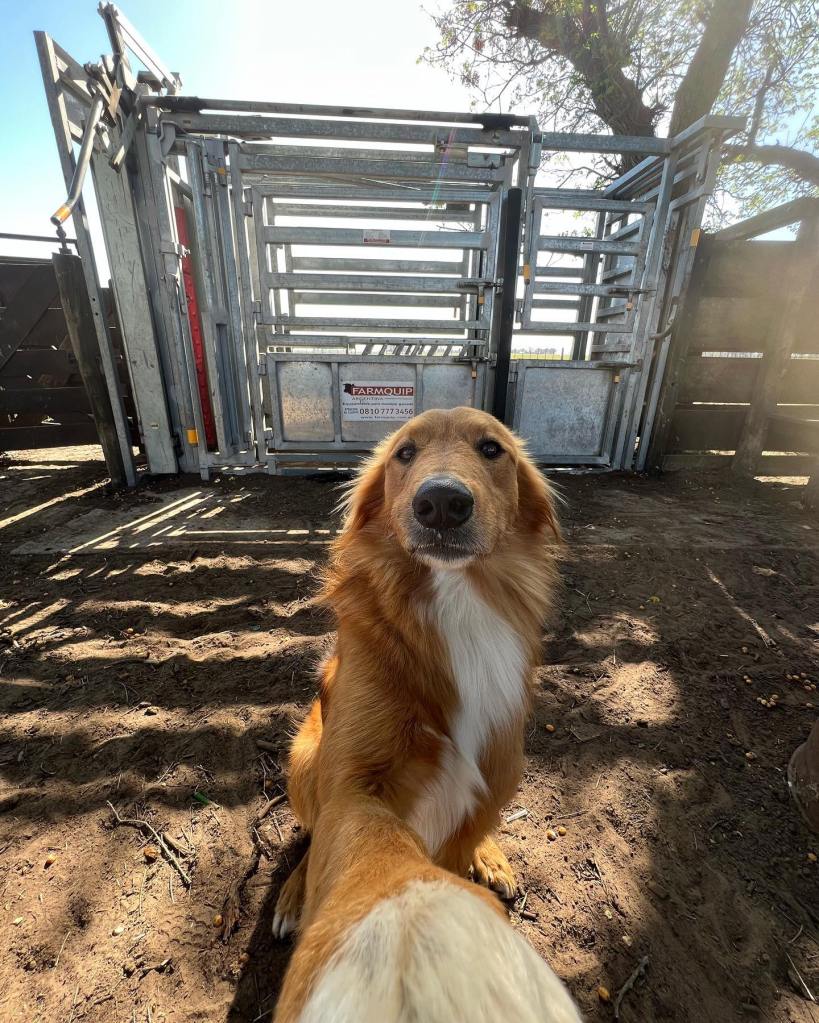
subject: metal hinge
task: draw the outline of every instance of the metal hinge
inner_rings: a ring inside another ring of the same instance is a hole
[[[253,206],[252,201],[246,199],[243,203],[243,212],[246,217],[253,217]]]
[[[259,376],[268,376],[267,364],[267,360],[260,360],[258,367],[258,372]]]

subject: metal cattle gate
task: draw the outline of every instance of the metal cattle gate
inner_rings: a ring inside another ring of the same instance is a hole
[[[636,468],[644,463],[676,307],[686,286],[704,204],[713,184],[718,146],[743,120],[709,117],[672,139],[542,134],[532,117],[213,100],[180,95],[181,85],[113,4],[100,5],[113,51],[98,64],[80,65],[43,32],[35,35],[68,193],[53,222],[73,219],[92,307],[99,308],[99,288],[82,197],[84,168],[91,169],[145,453],[153,473],[239,468],[289,472],[354,463],[398,423],[426,409],[469,405],[490,410],[521,433],[542,465]],[[603,190],[547,189],[535,184],[542,157],[549,152],[629,154],[634,167]],[[514,346],[555,337],[569,339],[571,359],[519,359]],[[113,404],[118,401],[107,326],[96,316],[97,338]],[[573,228],[574,217],[590,221],[581,234]],[[117,422],[127,422],[120,403],[114,410]]]

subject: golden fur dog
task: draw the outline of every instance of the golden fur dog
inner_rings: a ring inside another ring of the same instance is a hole
[[[468,872],[509,899],[516,887],[512,869],[492,837],[502,807],[516,791],[522,769],[524,724],[529,708],[533,669],[539,658],[542,624],[554,590],[559,532],[551,489],[527,457],[519,440],[493,417],[471,408],[428,412],[409,421],[380,445],[347,496],[345,525],[332,550],[322,597],[338,619],[335,651],[324,667],[321,691],[293,743],[289,763],[289,802],[305,828],[312,832],[322,807],[342,796],[374,796],[418,833],[434,863],[464,877]],[[309,853],[281,889],[273,925],[274,934],[284,935],[298,926]]]
[[[418,836],[380,801],[365,796],[329,801],[320,811],[311,846],[302,934],[286,974],[275,1017],[276,1023],[502,1023],[581,1023],[577,1009],[555,974],[512,928],[495,896],[432,865]]]

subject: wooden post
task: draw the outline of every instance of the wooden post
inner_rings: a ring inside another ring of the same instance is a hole
[[[819,216],[815,215],[801,222],[793,255],[793,267],[788,292],[784,299],[778,334],[772,338],[772,342],[764,356],[755,383],[741,438],[731,464],[732,471],[738,475],[748,477],[754,475],[763,450],[770,416],[775,413],[783,377],[789,366],[792,352],[797,341],[801,324],[799,315],[805,300],[809,293],[819,261]]]
[[[65,252],[51,254],[63,311],[72,347],[91,407],[92,413],[112,484],[117,489],[123,488],[128,484],[115,420],[105,378],[100,365],[95,324],[87,290],[82,261],[78,256]]]

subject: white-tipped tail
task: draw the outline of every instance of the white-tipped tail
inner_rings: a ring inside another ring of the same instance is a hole
[[[513,1023],[579,1023],[581,1016],[561,982],[527,942],[476,896],[460,886],[443,881],[413,881],[395,896],[381,902],[353,927],[321,973],[298,1021],[302,1023]]]

